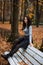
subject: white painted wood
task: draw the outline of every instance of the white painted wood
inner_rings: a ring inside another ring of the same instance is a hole
[[[10,64],[11,65],[16,65],[11,57],[10,58],[9,56],[8,61]],[[7,55],[9,52],[7,51],[3,54]]]
[[[30,49],[35,53],[39,55],[43,58],[43,52],[42,52],[35,48],[30,46],[27,47]]]
[[[16,57],[16,58],[19,62],[20,65],[24,65],[24,63],[22,59],[16,54],[13,56]]]
[[[23,55],[19,52],[16,53],[22,58],[22,59],[26,64],[31,65],[32,65]]]
[[[25,52],[24,54],[22,53],[20,49],[19,49],[22,54],[30,61],[33,65],[41,65],[29,55]],[[22,55],[19,53],[17,54],[20,56]]]
[[[29,54],[36,60],[41,64],[43,65],[43,58],[42,58],[35,53],[29,49],[27,48],[26,52]]]
[[[10,57],[9,56],[8,60],[10,64],[11,65],[16,65],[12,58]]]
[[[15,57],[13,56],[12,58],[16,65],[21,65],[17,63],[19,63]]]
[[[19,62],[22,62],[22,59],[16,54],[14,54],[14,58],[15,56],[16,58]]]

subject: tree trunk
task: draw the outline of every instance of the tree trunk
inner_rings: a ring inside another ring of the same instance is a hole
[[[39,7],[38,0],[36,0],[36,25],[38,28],[39,24]]]
[[[28,15],[27,14],[28,2],[29,1],[25,0],[24,5],[24,16]]]
[[[5,2],[4,0],[2,4],[3,4],[2,8],[3,6],[3,14],[1,15],[3,15],[2,19],[2,23],[4,23],[4,19],[5,9]]]
[[[11,35],[8,40],[8,41],[13,42],[15,38],[15,37],[18,33],[18,21],[19,9],[19,0],[12,0],[12,9],[11,22]]]
[[[25,0],[22,0],[21,4],[22,2],[21,7],[21,15],[20,19],[22,22],[24,15],[24,4]]]
[[[21,11],[21,22],[23,19],[25,15],[26,17],[27,10],[26,12],[27,8],[27,0],[22,0]]]

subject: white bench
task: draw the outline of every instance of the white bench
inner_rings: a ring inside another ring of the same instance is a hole
[[[8,58],[8,61],[10,65],[25,65],[23,64],[28,65],[43,65],[43,53],[37,49],[33,47],[28,46],[28,47],[25,52],[24,50],[20,48],[13,56]],[[3,53],[5,54],[9,53],[7,52]]]

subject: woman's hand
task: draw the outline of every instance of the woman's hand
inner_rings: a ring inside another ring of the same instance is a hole
[[[33,47],[33,44],[31,42],[30,45],[31,46]]]

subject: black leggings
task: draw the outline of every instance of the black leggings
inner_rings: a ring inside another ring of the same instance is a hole
[[[27,36],[22,37],[18,38],[18,42],[13,46],[9,54],[7,55],[11,56],[15,53],[16,53],[19,48],[23,48],[26,49],[29,44],[29,37]]]

